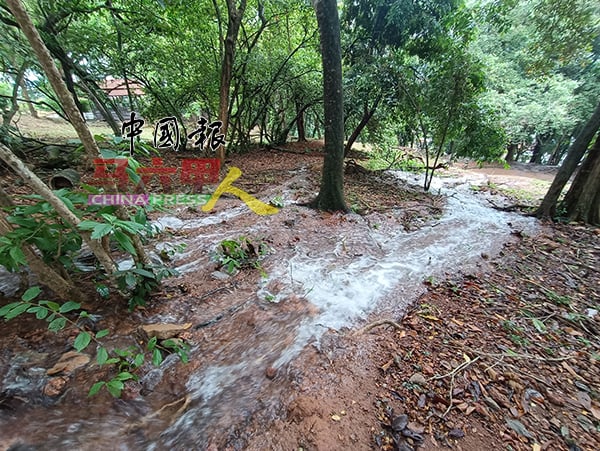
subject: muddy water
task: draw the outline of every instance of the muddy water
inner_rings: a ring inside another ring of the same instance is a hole
[[[290,373],[288,364],[309,344],[320,346],[319,339],[325,331],[354,325],[376,310],[386,315],[398,315],[421,293],[423,280],[467,268],[480,262],[482,253],[494,255],[514,230],[535,233],[535,221],[526,218],[493,210],[469,191],[468,185],[479,181],[449,179],[432,188],[447,198],[443,215],[418,231],[406,234],[401,226],[376,215],[321,218],[318,213],[295,207],[286,192],[286,206],[281,213],[269,218],[252,217],[242,208],[231,209],[214,216],[191,220],[166,217],[160,220],[157,227],[194,231],[185,241],[187,249],[173,260],[184,277],[192,277],[206,266],[210,249],[226,236],[249,235],[267,235],[276,228],[281,234],[273,256],[264,264],[268,277],[250,292],[238,296],[238,300],[247,299],[220,324],[198,331],[189,367],[164,366],[150,377],[156,379],[151,386],[160,388],[175,370],[185,379],[175,392],[130,400],[86,402],[80,412],[67,411],[60,404],[53,406],[38,405],[28,410],[28,418],[0,417],[0,428],[21,426],[21,431],[4,434],[8,444],[16,440],[38,444],[38,449],[204,449],[211,444],[221,446],[226,443],[235,449],[242,449],[247,438],[245,427],[257,415],[264,422],[279,416],[290,386],[298,375]],[[202,321],[194,309],[182,307],[161,318],[171,321]],[[39,385],[40,371],[34,363],[20,380],[22,384]],[[166,410],[157,415],[157,406],[176,401],[169,414]],[[397,174],[403,180],[418,183],[412,175]],[[188,402],[183,410],[178,410],[184,399]],[[271,371],[272,380],[264,376]]]

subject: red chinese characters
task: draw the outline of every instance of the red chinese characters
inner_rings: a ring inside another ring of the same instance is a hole
[[[163,190],[168,191],[173,181],[173,177],[179,172],[179,182],[184,185],[193,185],[198,191],[205,184],[215,184],[219,182],[220,160],[215,158],[207,159],[183,159],[181,168],[164,166],[164,158],[152,158],[150,166],[137,168],[136,172],[141,178],[144,187],[151,182],[153,178],[157,178]],[[95,169],[94,178],[100,180],[100,186],[113,182],[121,189],[125,188],[130,181],[128,171],[128,158],[111,158],[109,159],[94,159]]]

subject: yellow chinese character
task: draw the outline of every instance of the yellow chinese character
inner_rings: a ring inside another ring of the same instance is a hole
[[[234,195],[238,197],[254,212],[259,215],[269,215],[277,213],[279,209],[264,203],[242,190],[230,185],[242,175],[242,173],[240,169],[236,167],[231,167],[227,175],[212,195],[206,204],[201,209],[206,212],[210,211],[215,205],[221,195],[226,192]]]

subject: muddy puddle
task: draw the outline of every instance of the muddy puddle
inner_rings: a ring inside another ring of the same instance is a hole
[[[321,346],[320,339],[328,330],[340,331],[358,325],[373,313],[397,318],[423,290],[423,281],[474,267],[499,251],[514,231],[535,234],[536,221],[519,215],[496,211],[469,189],[470,185],[484,181],[476,176],[470,179],[441,179],[433,189],[445,203],[442,214],[417,231],[406,232],[393,211],[366,215],[325,215],[296,205],[294,189],[280,190],[285,205],[277,215],[261,218],[234,204],[213,215],[183,219],[176,214],[157,219],[156,226],[169,235],[153,247],[156,252],[185,243],[186,249],[172,257],[172,264],[182,275],[169,283],[171,288],[184,285],[187,294],[166,294],[154,307],[135,315],[140,323],[191,322],[194,326],[186,338],[192,345],[189,364],[184,365],[172,358],[140,380],[141,389],[127,399],[115,400],[106,395],[88,399],[82,394],[49,399],[38,394],[46,379],[44,368],[50,357],[17,347],[3,351],[3,391],[26,400],[16,407],[0,410],[0,445],[24,443],[35,449],[113,449],[124,450],[205,449],[209,447],[243,449],[248,438],[247,425],[258,420],[265,424],[280,416],[302,372],[290,365],[306,346]],[[220,279],[210,255],[221,240],[242,236],[265,240],[272,250],[263,262],[264,276],[243,274]],[[4,292],[15,288],[15,280],[0,274]],[[397,173],[398,181],[419,184],[414,175]],[[301,172],[286,185],[303,188]],[[86,375],[93,383],[93,365]]]

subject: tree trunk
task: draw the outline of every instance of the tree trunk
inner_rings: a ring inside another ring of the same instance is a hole
[[[513,143],[509,143],[507,147],[507,153],[505,159],[506,163],[510,163],[514,161],[515,156],[515,152],[517,149],[517,144]]]
[[[585,159],[563,201],[561,205],[566,209],[568,219],[600,225],[600,213],[599,208],[600,194],[600,133],[596,139],[595,143]]]
[[[298,136],[298,142],[307,142],[306,135],[304,117],[304,113],[307,107],[303,107],[300,101],[295,101],[297,114],[296,117],[296,121]]]
[[[33,105],[33,104],[29,95],[28,89],[26,84],[24,80],[22,80],[21,83],[21,89],[23,96],[23,97],[27,104],[30,114],[33,118],[37,118],[39,117],[37,111]]]
[[[344,162],[344,127],[340,29],[340,25],[336,0],[313,0],[320,35],[323,71],[324,105],[325,154],[320,191],[317,197],[311,205],[319,210],[332,211],[347,211],[343,190]]]
[[[108,109],[94,91],[92,87],[87,86],[86,81],[82,80],[78,85],[87,95],[88,97],[94,104],[104,119],[108,124],[113,132],[114,136],[121,136],[122,132],[121,127],[117,123]]]
[[[73,213],[69,209],[49,188],[49,187],[24,165],[23,162],[14,155],[11,150],[2,144],[0,144],[0,158],[16,172],[25,182],[30,187],[38,194],[51,204],[61,218],[67,223],[75,228],[80,223],[80,219]],[[117,268],[113,260],[105,251],[98,240],[91,240],[89,232],[79,231],[82,237],[109,275],[115,273]],[[8,1],[12,3],[13,0]]]
[[[369,109],[366,100],[364,107],[363,115],[359,123],[355,129],[352,133],[347,142],[344,149],[344,156],[347,156],[351,149],[353,145],[362,131],[366,126],[374,114],[382,97],[380,94],[376,99],[372,107]]]
[[[69,120],[75,129],[84,147],[86,154],[90,160],[97,157],[100,153],[98,147],[84,121],[77,106],[71,94],[54,63],[53,59],[34,26],[30,18],[19,0],[7,0],[6,2],[13,14],[18,24],[30,43],[53,89],[58,97],[63,108]]]
[[[600,102],[599,102],[590,118],[587,122],[578,136],[569,149],[566,157],[536,213],[538,218],[549,218],[554,216],[558,199],[564,187],[570,178],[587,149],[594,136],[600,127]]]
[[[235,54],[235,49],[238,35],[246,5],[246,0],[241,0],[238,8],[236,5],[236,0],[227,0],[228,18],[228,25],[224,45],[224,51],[221,69],[219,111],[219,119],[222,123],[221,133],[227,137],[228,124],[229,120],[229,102]],[[222,162],[225,157],[225,146],[221,145],[217,150],[217,156]]]
[[[19,88],[22,83],[24,74],[26,69],[26,64],[22,64],[15,76],[15,81],[13,86],[13,90],[11,98],[11,105],[10,109],[3,114],[3,127],[8,128],[17,111],[19,110],[18,99],[18,94]]]
[[[89,163],[100,155],[100,151],[76,104],[58,70],[48,49],[45,45],[27,13],[19,0],[6,0],[8,5],[21,29],[27,38],[35,53],[63,108],[82,143]],[[128,233],[135,247],[139,261],[146,263],[150,261],[143,248],[139,235]],[[104,261],[96,255],[110,275],[115,271],[114,264],[110,265],[108,260]],[[128,216],[124,208],[117,207],[116,213],[119,218],[124,219]],[[55,197],[48,187],[40,181],[49,194]],[[31,173],[38,181],[37,176]],[[61,206],[65,205],[60,201]],[[112,262],[107,253],[108,259]]]
[[[72,282],[65,279],[41,259],[30,246],[26,244],[22,244],[21,249],[27,261],[29,267],[34,274],[36,274],[41,284],[51,289],[57,296],[66,301],[83,301],[84,298],[82,294]],[[5,235],[13,230],[11,224],[7,221],[4,213],[0,209],[0,234]]]

